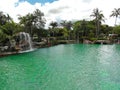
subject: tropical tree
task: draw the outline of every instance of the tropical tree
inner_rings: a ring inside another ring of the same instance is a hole
[[[120,35],[120,25],[116,25],[114,28],[114,33]]]
[[[39,33],[40,29],[42,32],[45,25],[45,20],[43,16],[45,15],[38,9],[36,9],[33,13],[29,13],[25,16],[23,16],[21,17],[20,15],[18,19],[20,20],[20,24],[23,26],[24,26],[25,31],[29,33],[30,33],[30,34],[32,38],[34,33],[36,33],[38,36],[39,38]],[[38,32],[38,30],[39,30],[39,31]]]
[[[68,30],[71,30],[72,25],[73,25],[71,21],[69,21],[63,20],[60,24],[65,28]]]
[[[101,12],[98,8],[94,8],[96,9],[93,9],[93,11],[91,15],[90,16],[94,17],[94,18],[96,25],[96,36],[97,38],[99,34],[101,21],[104,21],[104,15],[102,14],[102,10]]]
[[[111,15],[109,16],[111,17],[115,17],[115,27],[116,25],[117,19],[120,15],[120,8],[116,9],[118,8],[114,8],[114,10],[113,10]]]
[[[5,45],[2,43],[6,40],[7,36],[2,30],[1,26],[0,28],[0,44]]]
[[[74,25],[71,23],[73,22],[64,20],[60,23],[61,25],[62,26],[68,30],[68,36],[69,34],[68,40],[70,40],[71,36],[70,35],[72,26]]]
[[[6,23],[5,19],[6,21],[6,16],[2,13],[4,12],[0,12],[0,25],[4,25]]]
[[[0,15],[0,25],[3,25],[7,23],[8,22],[12,22],[13,21],[11,17],[10,18],[9,14],[5,15],[1,10]]]
[[[58,26],[58,23],[57,22],[53,22],[53,20],[50,24],[51,27],[52,25],[52,29],[53,29]]]
[[[13,20],[8,13],[6,16],[6,21],[9,22],[13,22]]]
[[[53,35],[53,37],[55,33],[55,29],[58,25],[58,23],[57,22],[53,22],[53,20],[50,24],[51,27],[52,25],[52,29]]]
[[[79,41],[80,35],[82,31],[81,30],[81,22],[80,21],[76,21],[73,25],[73,28],[75,36],[77,43],[79,43]]]
[[[28,22],[27,16],[21,16],[19,15],[18,19],[20,20],[19,24],[22,26],[24,31],[27,32],[28,32],[27,27],[29,27]]]
[[[82,35],[82,36],[86,36],[87,34],[87,22],[84,18],[81,22]]]
[[[44,28],[46,21],[44,17],[44,13],[42,12],[38,9],[36,9],[33,13],[34,23],[33,23],[37,28],[38,29]]]
[[[0,12],[0,42],[5,43],[10,41],[13,37],[15,33],[15,31],[16,33],[18,29],[17,29],[16,25],[17,25],[12,19],[9,15],[10,14],[5,14],[2,12]],[[3,45],[5,45],[4,43]]]

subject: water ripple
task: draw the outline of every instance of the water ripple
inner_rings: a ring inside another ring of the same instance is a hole
[[[52,46],[54,47],[40,49],[32,52],[19,54],[20,55],[14,55],[2,58],[0,58],[0,90],[119,90],[120,88],[120,69],[119,71],[120,66],[119,61],[120,63],[120,46],[118,45],[94,45],[74,44],[70,44],[68,45],[64,45]]]

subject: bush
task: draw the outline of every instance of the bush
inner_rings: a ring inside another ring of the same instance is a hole
[[[94,41],[98,40],[96,39],[98,38],[89,38],[89,40]]]

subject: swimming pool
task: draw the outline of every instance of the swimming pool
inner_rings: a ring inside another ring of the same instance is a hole
[[[119,90],[120,88],[120,45],[98,45],[92,44],[94,45],[82,44],[69,44],[67,45],[59,45],[47,48],[43,48],[36,50],[32,52],[24,53],[16,55],[7,56],[7,57],[0,58],[0,90]]]

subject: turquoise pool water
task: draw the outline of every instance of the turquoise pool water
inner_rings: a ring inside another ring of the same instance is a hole
[[[75,44],[72,44],[68,45],[60,45],[52,47],[39,49],[35,51],[27,53],[25,53],[17,55],[13,55],[1,58],[0,59],[0,90],[120,90],[120,45],[93,45]]]

